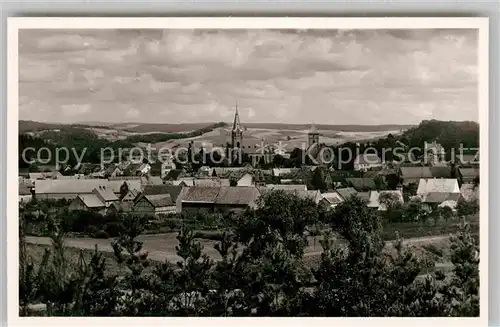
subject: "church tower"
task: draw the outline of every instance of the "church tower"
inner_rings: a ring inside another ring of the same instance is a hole
[[[308,133],[308,148],[310,148],[315,144],[319,144],[319,134],[314,124],[315,123],[313,123],[310,128],[309,132]]]
[[[236,105],[236,109],[234,118],[233,127],[231,133],[231,144],[232,148],[241,148],[242,146],[243,132],[240,122],[237,103]]]

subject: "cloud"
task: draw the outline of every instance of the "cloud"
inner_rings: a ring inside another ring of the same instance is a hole
[[[230,121],[237,101],[241,105],[244,121],[301,123],[313,121],[334,124],[354,124],[417,123],[423,119],[474,120],[478,119],[477,33],[473,30],[201,30],[109,30],[24,30],[20,32],[20,61],[19,66],[20,118],[47,121],[120,121],[125,118],[139,122]],[[68,104],[80,104],[80,109],[68,109]]]
[[[132,108],[130,109],[126,112],[125,117],[130,119],[131,118],[136,118],[140,116],[140,111],[136,109]]]
[[[61,108],[64,115],[67,116],[71,117],[76,116],[80,116],[90,112],[91,108],[91,105],[87,104],[69,104],[65,105],[62,105]]]

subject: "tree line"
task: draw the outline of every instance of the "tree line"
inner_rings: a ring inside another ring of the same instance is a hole
[[[63,234],[56,221],[49,227],[54,245],[46,251],[40,264],[35,264],[28,254],[24,234],[24,218],[21,213],[19,294],[21,315],[34,315],[29,304],[42,303],[48,305],[44,315],[67,316],[325,316],[348,317],[398,316],[402,317],[479,316],[479,246],[466,224],[451,239],[451,260],[454,266],[453,272],[446,274],[440,270],[424,275],[433,264],[432,259],[420,257],[403,245],[401,240],[394,242],[396,252],[388,252],[381,236],[382,230],[381,217],[371,210],[358,198],[354,197],[340,204],[332,211],[324,212],[312,201],[278,191],[267,194],[257,209],[228,217],[232,221],[223,231],[223,237],[214,246],[221,258],[215,259],[207,256],[192,230],[186,227],[178,231],[176,253],[181,258],[177,263],[165,262],[156,264],[152,270],[146,270],[152,263],[137,237],[144,231],[145,221],[139,216],[121,215],[123,230],[111,241],[114,251],[114,260],[125,269],[121,274],[109,272],[104,256],[96,249],[89,261],[81,257],[76,267],[69,266]],[[308,243],[307,236],[318,223],[322,226],[322,251],[317,264],[310,264],[305,254]]]

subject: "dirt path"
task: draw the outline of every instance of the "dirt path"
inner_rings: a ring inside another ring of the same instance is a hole
[[[181,259],[176,253],[176,247],[178,243],[176,237],[177,233],[169,233],[167,234],[160,234],[142,235],[137,238],[143,242],[143,250],[148,252],[150,260],[161,261],[169,261],[174,262]],[[114,252],[109,239],[77,238],[69,238],[65,240],[66,247],[93,250],[97,244],[99,251],[110,252]],[[424,243],[430,243],[442,241],[450,237],[446,235],[412,238],[404,240],[402,244],[413,245]],[[218,253],[214,248],[216,241],[198,239],[204,247],[204,252],[214,259],[219,259],[220,257]],[[306,249],[305,256],[313,256],[320,255],[322,252],[318,237],[315,242],[310,237],[310,244]],[[51,239],[47,237],[26,236],[26,242],[30,244],[47,245],[51,245]],[[387,241],[385,246],[392,247],[394,241]]]

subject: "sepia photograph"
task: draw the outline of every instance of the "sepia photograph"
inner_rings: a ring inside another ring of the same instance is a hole
[[[485,279],[487,240],[485,203],[487,174],[484,130],[488,111],[484,69],[488,58],[481,19],[458,23],[425,24],[425,19],[415,19],[415,24],[368,26],[358,23],[328,27],[311,25],[246,25],[233,19],[232,28],[216,26],[169,28],[168,19],[162,26],[117,24],[99,27],[85,22],[69,28],[17,25],[15,32],[16,76],[15,119],[11,121],[9,140],[17,153],[17,165],[9,172],[12,190],[9,200],[18,216],[14,231],[9,220],[9,239],[14,241],[16,266],[9,280],[17,282],[18,317],[479,317],[484,315]]]

